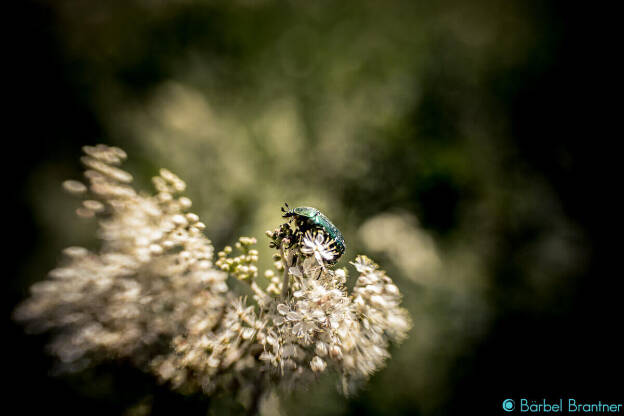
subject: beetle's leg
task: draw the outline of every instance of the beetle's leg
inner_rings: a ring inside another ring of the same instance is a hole
[[[294,234],[296,234],[297,242],[300,243],[303,237],[304,233],[304,232],[298,229],[298,231]]]

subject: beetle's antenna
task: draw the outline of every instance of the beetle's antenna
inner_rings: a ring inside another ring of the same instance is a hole
[[[286,206],[286,210],[282,205],[281,210],[285,215],[282,216],[284,217],[288,216],[289,213],[290,215],[290,210],[289,206],[285,201],[284,205]]]

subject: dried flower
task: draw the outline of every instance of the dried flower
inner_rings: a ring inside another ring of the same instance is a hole
[[[105,358],[128,357],[144,368],[159,356],[162,340],[171,340],[183,330],[196,330],[198,325],[210,330],[219,320],[221,311],[229,301],[225,281],[227,274],[214,268],[212,261],[213,249],[211,243],[198,231],[196,214],[183,214],[189,204],[175,196],[183,181],[169,173],[153,179],[159,192],[152,196],[138,195],[127,183],[132,176],[116,167],[125,155],[120,149],[100,145],[85,148],[84,164],[89,168],[85,173],[89,184],[89,192],[81,208],[83,216],[100,215],[99,234],[102,241],[102,248],[96,253],[77,247],[67,248],[60,267],[51,271],[48,279],[32,286],[32,296],[15,310],[15,317],[32,330],[57,329],[51,348],[69,370]],[[67,181],[63,184],[68,191],[85,193],[88,188],[77,181]]]
[[[209,394],[219,389],[237,392],[250,389],[257,397],[273,386],[291,389],[315,380],[318,373],[331,369],[342,377],[340,385],[345,394],[352,392],[374,372],[381,368],[388,357],[389,343],[403,341],[411,325],[407,311],[400,307],[401,295],[389,277],[365,256],[358,256],[353,264],[360,275],[351,294],[346,287],[346,269],[333,269],[331,241],[320,229],[308,230],[302,235],[284,224],[268,234],[274,253],[275,268],[259,273],[255,238],[242,237],[234,245],[219,252],[213,265],[213,245],[201,232],[204,227],[197,215],[186,211],[193,205],[188,198],[179,195],[187,185],[165,168],[152,180],[157,192],[153,195],[138,194],[129,184],[133,177],[118,167],[126,155],[121,149],[99,145],[84,148],[88,188],[76,180],[63,183],[69,191],[85,195],[79,215],[99,218],[99,235],[103,245],[96,253],[76,246],[66,249],[63,263],[51,272],[48,279],[33,286],[31,296],[15,310],[15,317],[33,330],[56,329],[51,348],[70,371],[101,359],[129,358],[139,367],[153,372],[160,380],[170,382],[173,387],[189,391],[201,389]],[[253,301],[238,294],[225,283],[228,274],[250,286]],[[269,282],[259,286],[259,278]]]

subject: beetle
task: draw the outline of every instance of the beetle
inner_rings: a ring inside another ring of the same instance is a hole
[[[290,209],[287,203],[284,204],[287,209],[281,208],[284,218],[293,218],[301,234],[310,229],[321,229],[331,240],[333,247],[337,254],[331,263],[335,263],[342,255],[346,249],[345,239],[339,229],[322,213],[318,209],[311,207],[298,207]]]

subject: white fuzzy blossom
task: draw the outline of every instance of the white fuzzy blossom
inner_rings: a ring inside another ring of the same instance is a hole
[[[184,182],[164,168],[153,180],[158,192],[151,196],[136,193],[128,184],[131,180],[131,175],[117,167],[125,157],[125,153],[117,148],[99,145],[84,148],[83,162],[87,168],[85,175],[89,183],[88,188],[77,181],[65,181],[64,187],[74,193],[87,194],[77,213],[84,218],[99,215],[98,234],[103,243],[97,253],[80,247],[70,247],[64,251],[64,258],[59,267],[51,271],[48,279],[33,285],[31,297],[18,307],[14,316],[32,330],[55,329],[51,349],[69,369],[103,358],[128,358],[145,367],[158,356],[163,340],[169,342],[182,331],[194,331],[199,327],[209,330],[217,324],[222,310],[230,300],[225,281],[227,275],[212,266],[213,248],[210,242],[200,231],[204,226],[195,214],[184,212],[191,206],[188,198],[176,196],[185,186]]]
[[[313,255],[319,264],[323,264],[326,262],[331,261],[337,256],[333,249],[331,240],[325,236],[323,232],[316,230],[307,230],[302,239],[300,251],[305,255]]]
[[[77,181],[66,181],[63,186],[70,192],[85,196],[77,215],[98,218],[98,235],[103,243],[96,253],[76,246],[64,250],[65,258],[58,268],[51,271],[48,279],[32,286],[32,296],[15,310],[15,317],[34,331],[55,329],[51,349],[70,370],[97,360],[127,358],[177,388],[189,391],[201,389],[209,394],[221,388],[233,392],[251,390],[257,398],[272,385],[291,389],[315,380],[319,373],[333,369],[341,378],[340,386],[345,394],[350,393],[383,365],[388,356],[389,343],[403,341],[412,325],[406,310],[400,307],[401,295],[389,277],[366,256],[358,256],[353,264],[359,274],[351,294],[346,287],[347,269],[334,269],[331,262],[336,258],[328,239],[321,229],[307,230],[298,242],[287,224],[268,234],[278,252],[274,255],[275,269],[258,273],[258,251],[254,249],[255,238],[242,237],[235,245],[237,256],[233,256],[234,249],[225,246],[213,263],[213,245],[201,232],[204,227],[197,215],[189,212],[191,201],[180,194],[185,188],[185,183],[165,168],[153,180],[157,192],[153,195],[138,193],[130,186],[132,176],[118,167],[126,154],[117,148],[100,145],[84,148],[88,187]],[[228,275],[250,285],[253,300],[240,296],[225,283]],[[257,284],[262,279],[269,284]]]

